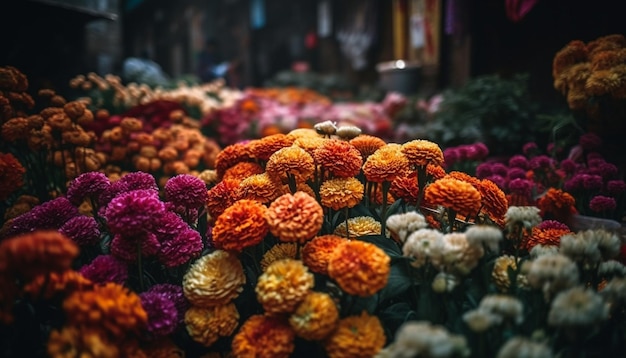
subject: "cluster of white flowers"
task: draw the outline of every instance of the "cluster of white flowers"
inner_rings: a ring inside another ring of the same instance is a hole
[[[469,356],[469,350],[465,337],[449,333],[445,328],[430,323],[425,321],[415,321],[406,323],[398,330],[395,342],[390,345],[378,353],[375,357],[380,358],[422,357],[436,357],[441,358],[457,356]]]

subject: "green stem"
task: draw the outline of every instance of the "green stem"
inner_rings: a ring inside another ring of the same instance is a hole
[[[345,216],[346,232],[346,236],[348,240],[350,239],[349,226],[348,222],[349,214],[349,208],[347,207],[345,207]]]
[[[381,219],[381,235],[385,236],[386,234],[386,222],[387,200],[387,196],[391,183],[387,181],[383,181],[385,182],[382,182],[382,198]]]

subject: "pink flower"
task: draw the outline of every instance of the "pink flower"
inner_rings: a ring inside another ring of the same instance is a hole
[[[138,245],[140,249],[142,256],[152,256],[158,253],[161,245],[154,234],[150,233],[140,233],[131,236],[115,235],[112,240],[110,246],[111,254],[123,260],[131,262],[137,260],[138,254]]]
[[[618,196],[626,191],[626,183],[622,180],[609,180],[607,183],[607,191],[610,195],[614,196]]]
[[[528,160],[525,156],[521,155],[514,155],[509,159],[508,163],[509,167],[513,167],[520,168],[525,170],[529,168],[529,164]]]
[[[159,261],[167,267],[175,267],[185,263],[191,259],[198,256],[201,252],[203,248],[202,238],[198,232],[190,228],[177,234],[173,238],[161,242],[161,249],[159,253]]]
[[[175,205],[193,209],[199,208],[205,204],[207,199],[207,188],[205,183],[195,176],[188,174],[182,174],[173,177],[168,180],[165,186],[165,198]]]
[[[70,202],[75,205],[80,205],[85,198],[90,198],[97,199],[111,184],[106,175],[100,172],[88,172],[80,175],[71,182],[68,187],[66,196]]]
[[[589,208],[596,213],[600,213],[613,210],[616,208],[617,204],[615,198],[599,195],[597,195],[590,200],[589,204]]]
[[[164,203],[160,201],[157,191],[149,190],[135,190],[123,193],[113,198],[106,208],[104,216],[107,220],[108,227],[113,234],[133,235],[148,231],[155,227],[160,217],[165,211],[165,207]]]
[[[142,306],[148,315],[148,321],[147,330],[155,337],[163,337],[172,333],[178,325],[178,313],[175,304],[167,296],[154,292],[145,292],[140,294],[140,297]]]
[[[544,229],[542,230],[550,229],[569,230],[569,227],[565,224],[555,220],[546,220],[537,225],[538,230],[539,229]]]
[[[487,163],[482,163],[477,166],[476,170],[476,174],[477,178],[482,179],[486,178],[493,174],[492,167],[491,163],[485,162]],[[444,157],[445,155],[445,150],[444,152]]]
[[[92,217],[81,215],[69,220],[59,228],[59,231],[75,242],[80,246],[87,246],[97,244],[100,239],[100,232],[97,221]]]
[[[582,135],[581,135],[579,139],[579,145],[586,151],[596,150],[600,148],[602,145],[602,140],[597,134],[591,133],[586,133]]]
[[[95,283],[101,283],[112,282],[120,284],[124,284],[128,277],[128,264],[113,256],[109,255],[99,255],[92,262],[80,268],[79,272],[85,277]]]

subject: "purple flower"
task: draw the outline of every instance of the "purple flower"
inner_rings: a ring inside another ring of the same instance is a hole
[[[493,174],[491,167],[491,163],[480,163],[476,168],[476,176],[481,179],[487,178],[488,177]]]
[[[74,217],[79,215],[78,209],[65,197],[59,197],[36,206],[28,212],[18,216],[12,220],[5,234],[5,237],[13,236],[24,233],[42,229],[58,229],[69,220]]]
[[[529,163],[527,158],[522,155],[514,155],[509,159],[508,163],[509,167],[511,167],[520,168],[525,170],[529,168]]]
[[[476,158],[473,160],[480,160],[486,158],[489,154],[489,149],[484,143],[478,142],[473,145],[474,151],[476,154]]]
[[[533,157],[529,162],[529,166],[533,169],[546,169],[550,168],[553,162],[553,160],[549,157],[545,155],[540,155]]]
[[[606,163],[605,159],[603,158],[593,158],[587,160],[587,164],[589,168],[598,168],[602,165]]]
[[[128,277],[128,267],[126,263],[110,255],[99,255],[92,262],[80,268],[79,272],[85,277],[96,283],[101,283],[112,282],[120,284],[124,284]]]
[[[154,228],[154,232],[160,242],[164,241],[169,240],[181,232],[190,229],[189,225],[178,215],[171,211],[164,212],[159,221],[157,226]]]
[[[524,154],[524,155],[529,156],[535,155],[538,149],[538,145],[534,142],[529,142],[525,144],[524,143],[522,150]]]
[[[593,211],[597,213],[614,210],[617,204],[615,198],[599,195],[597,195],[590,200],[589,204],[589,208]]]
[[[165,211],[165,204],[159,200],[158,192],[151,190],[134,190],[123,193],[113,198],[106,208],[104,216],[107,220],[108,226],[111,232],[115,234],[132,235],[151,230],[156,224],[161,216]]]
[[[509,180],[518,179],[526,179],[526,170],[519,167],[512,167],[508,170],[507,177]]]
[[[99,205],[101,206],[100,211],[100,215],[103,216],[107,205],[109,204],[111,200],[120,194],[130,191],[128,184],[119,180],[114,182],[107,188],[101,193],[98,199]]]
[[[606,162],[599,165],[600,173],[599,173],[602,177],[604,179],[614,179],[618,177],[618,173],[619,171],[616,165],[609,163]]]
[[[501,163],[493,163],[491,169],[493,174],[495,174],[499,175],[503,177],[506,177],[508,171],[508,167],[505,165]]]
[[[578,167],[577,163],[571,159],[563,159],[560,164],[560,168],[566,173],[571,175],[575,173]]]
[[[602,145],[602,140],[597,134],[593,133],[586,133],[582,135],[581,135],[579,139],[579,145],[586,151],[596,150],[600,148]]]
[[[100,232],[97,221],[92,217],[81,215],[71,219],[59,228],[59,232],[67,236],[80,246],[87,246],[97,244],[100,239]]]
[[[626,191],[626,183],[622,180],[609,180],[607,183],[607,191],[610,195],[614,196],[618,196]]]
[[[530,180],[524,179],[514,179],[509,182],[509,191],[514,194],[522,195],[527,196],[531,194],[532,188],[532,183]]]
[[[161,250],[159,254],[159,260],[167,267],[175,267],[187,262],[200,254],[203,248],[202,238],[198,232],[192,229],[188,229],[179,233],[170,239],[166,240],[161,243]]]
[[[507,180],[503,177],[499,175],[492,175],[485,178],[485,179],[489,180],[496,184],[499,188],[503,190],[505,189],[507,184]]]
[[[601,190],[603,186],[603,179],[601,176],[597,175],[589,175],[585,174],[584,176],[583,174],[583,187],[587,190]]]
[[[165,196],[167,200],[178,206],[182,206],[186,208],[198,208],[206,204],[207,196],[207,191],[206,184],[201,180],[193,175],[185,174],[180,174],[169,179],[165,186]]]
[[[164,295],[154,292],[145,292],[140,295],[141,303],[148,316],[148,321],[147,330],[155,337],[163,337],[172,334],[178,325],[178,313],[174,303]]]
[[[155,255],[160,249],[161,244],[160,243],[155,235],[151,233],[145,233],[141,234],[137,234],[132,236],[115,235],[110,243],[111,254],[123,260],[131,262],[137,260],[138,249],[138,245],[140,245],[142,255],[147,257]]]
[[[156,293],[164,296],[173,302],[177,310],[178,314],[178,320],[179,324],[183,322],[185,313],[191,305],[184,295],[182,286],[170,284],[164,283],[166,284],[158,284],[151,287],[148,292],[152,293]]]
[[[85,198],[92,198],[97,199],[111,184],[109,180],[104,173],[98,172],[88,172],[80,175],[71,182],[68,187],[66,196],[70,202],[77,206],[81,204]]]
[[[584,175],[586,174],[575,174],[575,175],[564,183],[564,189],[568,192],[574,192],[579,191],[584,188],[583,187]]]
[[[159,191],[159,190],[154,177],[151,174],[143,172],[132,172],[122,176],[119,181],[128,185],[129,190],[141,190],[139,189]]]
[[[445,164],[449,166],[459,161],[460,157],[459,152],[456,148],[448,148],[443,151],[443,153],[445,160]]]
[[[555,220],[544,220],[544,221],[540,223],[537,227],[539,229],[565,229],[569,230],[569,227],[565,224]]]

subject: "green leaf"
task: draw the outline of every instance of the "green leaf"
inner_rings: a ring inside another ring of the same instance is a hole
[[[382,249],[388,255],[393,258],[396,257],[403,257],[402,252],[400,248],[393,239],[388,238],[381,235],[368,235],[366,236],[362,236],[358,238],[359,240],[371,243]]]

